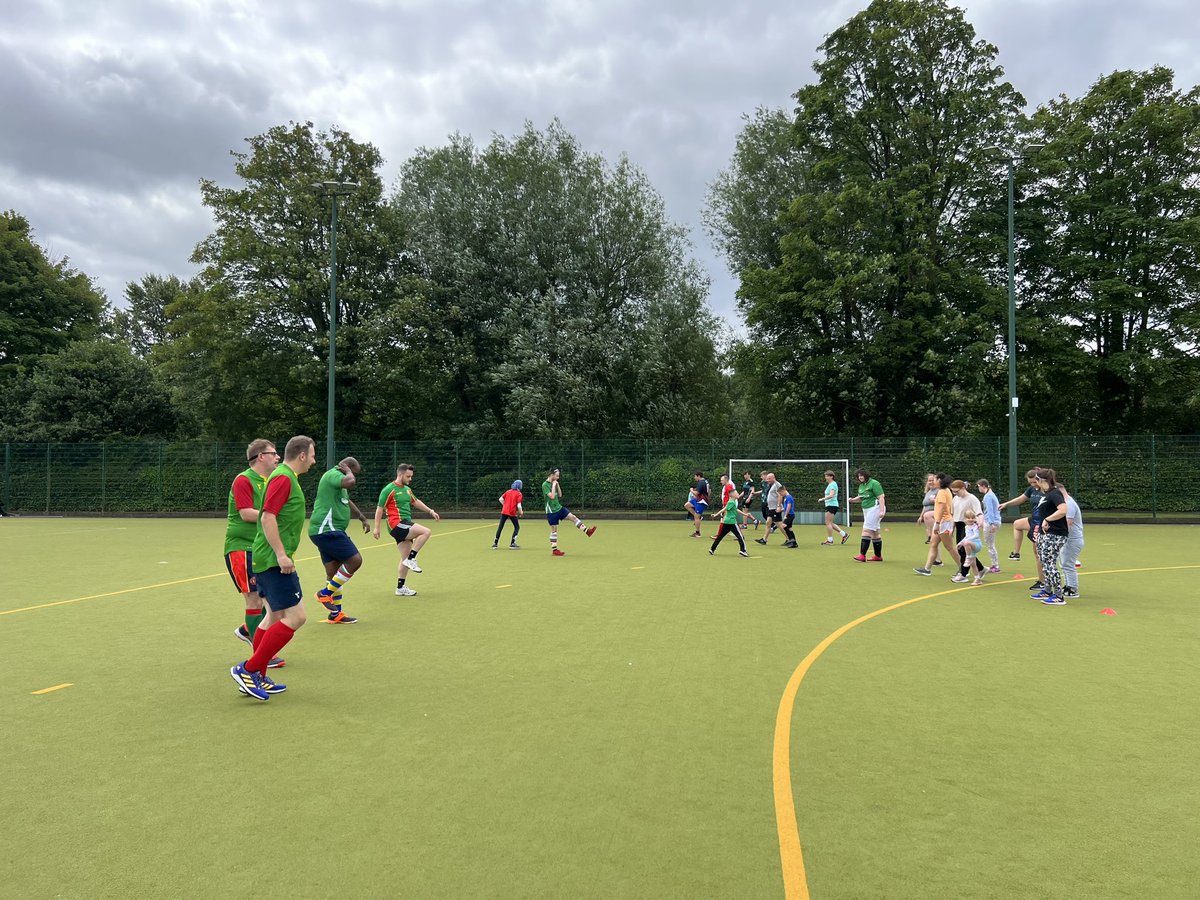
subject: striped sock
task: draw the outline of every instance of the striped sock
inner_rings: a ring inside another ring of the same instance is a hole
[[[342,586],[353,576],[353,572],[348,571],[343,564],[332,577],[327,581],[325,586],[321,592],[332,595],[340,595]]]

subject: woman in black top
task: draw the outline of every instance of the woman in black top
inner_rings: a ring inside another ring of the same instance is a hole
[[[1068,537],[1067,507],[1065,497],[1056,480],[1056,474],[1053,469],[1039,469],[1037,473],[1038,484],[1044,494],[1035,516],[1030,517],[1034,521],[1033,532],[1036,536],[1036,549],[1043,572],[1043,590],[1036,598],[1049,605],[1065,605],[1062,595],[1062,576],[1059,567],[1059,557]]]

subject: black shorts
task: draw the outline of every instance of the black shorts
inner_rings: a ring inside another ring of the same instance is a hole
[[[763,512],[763,517],[778,520],[779,518],[779,511],[776,509],[772,509],[764,507]]]
[[[394,539],[397,544],[402,543],[408,539],[409,533],[413,525],[412,522],[402,522],[390,530],[389,533]]]
[[[826,505],[825,508],[825,512],[836,516],[840,510],[840,506],[830,506]]]
[[[795,517],[795,513],[791,513],[782,519],[782,526],[789,528],[793,525]]]

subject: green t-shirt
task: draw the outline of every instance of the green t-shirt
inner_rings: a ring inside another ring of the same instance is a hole
[[[722,521],[725,524],[737,524],[738,520],[738,496],[732,492],[724,508],[724,515]]]
[[[275,552],[267,540],[262,529],[262,512],[276,510],[277,525],[284,551],[290,558],[295,554],[303,531],[306,515],[306,505],[305,496],[294,471],[284,463],[280,463],[267,479],[257,530],[252,550],[254,571],[258,573],[280,565]]]
[[[253,545],[257,529],[257,522],[245,522],[239,514],[239,499],[243,508],[247,505],[260,510],[267,480],[252,468],[248,468],[236,477],[230,490],[228,498],[228,517],[224,549],[225,554],[237,551],[250,550]],[[246,485],[238,483],[243,477],[247,480],[250,493],[246,494]]]
[[[858,484],[858,495],[861,499],[861,505],[864,510],[875,507],[878,502],[878,497],[882,496],[884,492],[878,481],[872,478],[863,483]]]
[[[412,520],[411,511],[412,491],[408,485],[399,485],[394,480],[383,487],[378,500],[378,506],[384,509],[388,517],[389,528],[394,528],[403,522],[410,524]]]
[[[336,467],[323,474],[318,486],[308,531],[311,536],[331,531],[345,531],[350,519],[348,491],[341,485],[346,473]]]
[[[542,486],[542,490],[545,501],[545,509],[547,513],[554,513],[559,511],[563,507],[557,496],[551,498],[551,493],[553,482],[546,480]]]

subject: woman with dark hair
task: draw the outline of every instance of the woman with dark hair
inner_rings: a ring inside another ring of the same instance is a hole
[[[860,502],[863,514],[862,536],[860,540],[860,553],[853,558],[860,562],[882,562],[882,519],[886,514],[886,503],[884,490],[878,481],[872,478],[866,468],[858,468],[855,473],[857,483],[857,496],[847,496],[847,503]],[[869,546],[873,546],[874,554],[869,558],[865,555]]]
[[[1059,566],[1059,558],[1068,538],[1068,507],[1064,494],[1058,485],[1054,469],[1037,469],[1036,477],[1038,486],[1043,495],[1037,511],[1032,533],[1036,536],[1035,546],[1042,569],[1043,591],[1032,596],[1047,605],[1065,605],[1062,576]]]

